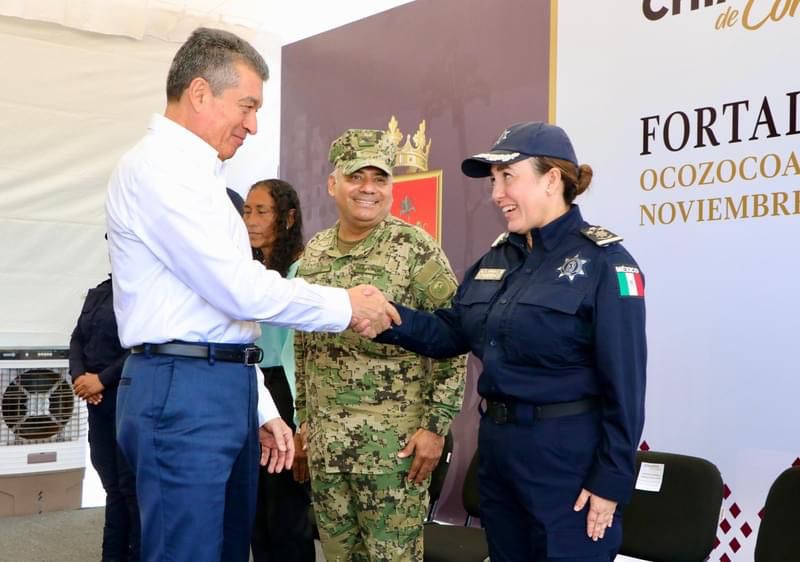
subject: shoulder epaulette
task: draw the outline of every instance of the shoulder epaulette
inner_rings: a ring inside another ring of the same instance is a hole
[[[509,232],[504,232],[498,236],[492,244],[491,247],[496,247],[504,243],[508,240],[509,234]]]
[[[616,243],[621,242],[624,238],[600,226],[589,226],[580,230],[582,234],[598,246],[603,247]]]

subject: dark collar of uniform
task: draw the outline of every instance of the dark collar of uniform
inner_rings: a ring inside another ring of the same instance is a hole
[[[570,233],[579,230],[583,226],[584,222],[578,206],[573,203],[566,213],[543,227],[533,229],[531,232],[533,239],[534,249],[538,245],[543,246],[546,251],[550,251],[554,248]]]

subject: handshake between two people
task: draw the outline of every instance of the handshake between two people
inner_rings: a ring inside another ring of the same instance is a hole
[[[350,328],[363,337],[372,338],[391,327],[392,323],[400,325],[401,321],[398,311],[375,286],[367,285],[359,285],[347,290],[350,300],[352,311]],[[260,427],[259,438],[261,449],[260,464],[272,473],[292,468],[293,460],[297,451],[292,429],[278,416]],[[301,448],[301,456],[305,461],[305,455]],[[300,463],[304,467],[306,463]]]
[[[376,287],[369,285],[359,285],[347,290],[351,302],[352,314],[350,328],[358,334],[371,339],[391,327],[392,323],[400,325],[401,319],[397,310]]]

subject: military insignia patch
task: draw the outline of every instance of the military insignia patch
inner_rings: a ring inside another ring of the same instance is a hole
[[[599,246],[602,247],[622,241],[623,238],[600,226],[589,226],[581,230],[582,234]]]
[[[427,293],[432,302],[438,306],[444,305],[454,293],[456,289],[456,284],[444,275],[440,275],[433,280],[427,289]]]
[[[494,281],[501,280],[506,270],[498,268],[481,268],[476,274],[474,278],[476,280],[490,280]]]
[[[586,272],[583,267],[591,260],[581,258],[579,253],[574,256],[566,258],[563,265],[556,269],[559,273],[558,278],[567,277],[571,283],[575,277],[586,277]]]
[[[629,297],[644,297],[644,285],[641,273],[638,268],[631,266],[618,266],[614,269],[616,270],[620,293],[620,296]]]

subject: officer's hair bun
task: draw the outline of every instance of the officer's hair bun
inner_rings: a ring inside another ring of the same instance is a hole
[[[576,189],[576,195],[579,195],[585,192],[588,188],[592,180],[593,174],[592,168],[587,164],[582,164],[578,167],[577,180],[575,185]]]

